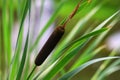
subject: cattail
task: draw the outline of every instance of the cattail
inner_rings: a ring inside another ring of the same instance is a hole
[[[66,26],[66,25],[70,19],[74,18],[73,17],[77,12],[80,5],[80,2],[83,0],[81,0],[76,7],[73,12],[69,15],[68,19],[65,19],[67,20],[63,23],[65,24],[62,24],[62,26],[57,27],[53,32],[43,47],[37,56],[35,60],[35,62],[36,66],[37,66],[41,65],[52,51],[60,40],[63,35],[65,31],[64,29]]]
[[[63,35],[65,31],[64,28],[65,27],[60,26],[56,28],[51,35],[41,50],[37,56],[35,62],[36,65],[38,66],[42,64],[51,52],[55,47]]]

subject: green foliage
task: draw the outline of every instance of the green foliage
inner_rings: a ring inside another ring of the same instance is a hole
[[[116,49],[111,52],[107,52],[109,55],[105,57],[102,57],[94,59],[96,55],[98,55],[102,50],[104,53],[104,49],[106,44],[104,43],[101,44],[105,38],[118,22],[119,22],[120,18],[120,13],[119,4],[118,4],[120,1],[116,1],[116,3],[114,1],[104,0],[100,1],[96,0],[83,0],[81,3],[76,15],[75,16],[72,20],[70,20],[65,28],[66,31],[65,34],[55,48],[52,53],[41,66],[37,68],[34,63],[30,63],[30,56],[34,54],[36,57],[36,53],[32,53],[37,47],[39,42],[43,36],[44,34],[53,23],[59,19],[60,19],[60,25],[62,25],[68,17],[68,16],[72,11],[75,7],[75,5],[81,0],[61,0],[56,3],[55,9],[50,18],[35,40],[35,41],[32,46],[29,41],[31,41],[29,37],[30,37],[32,32],[30,32],[30,22],[31,4],[34,3],[34,0],[15,0],[17,1],[12,0],[6,1],[8,0],[0,0],[0,22],[1,20],[0,27],[0,80],[51,80],[58,79],[62,80],[66,80],[70,79],[83,70],[89,66],[98,62],[105,60],[93,76],[91,76],[91,80],[104,80],[108,75],[112,74],[118,70],[120,70],[119,65],[120,67],[120,59],[118,59],[119,54],[117,54],[117,50]],[[16,19],[18,19],[19,23],[20,23],[19,28],[16,45],[15,47],[15,51],[12,51],[12,30]],[[24,46],[24,48],[22,49],[24,29],[25,26],[23,26],[27,13],[29,13],[29,24],[28,22],[29,27],[28,27],[26,40]],[[42,17],[44,5],[45,0],[42,0],[41,10],[40,19]],[[73,64],[68,67],[70,68],[66,70],[66,66],[67,66],[72,63]],[[17,18],[13,15],[17,13]],[[93,24],[97,21],[99,23],[95,24]],[[111,62],[112,59],[115,59],[112,63]],[[57,0],[52,0],[55,1]],[[66,10],[69,9],[68,11]]]

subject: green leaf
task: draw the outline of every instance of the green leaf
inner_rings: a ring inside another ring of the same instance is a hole
[[[103,63],[99,68],[91,79],[91,80],[95,80],[98,79],[98,78],[101,73],[108,65],[111,61],[112,60],[106,60],[108,61],[104,61]],[[116,55],[116,51],[114,49],[110,54],[109,56],[115,56]]]
[[[97,80],[102,80],[107,76],[108,76],[116,71],[120,70],[120,66],[119,68],[120,63],[120,59],[119,59],[115,61],[111,64],[103,71],[101,73],[98,77]]]
[[[0,25],[2,27],[1,30],[1,34],[2,32],[1,36],[3,37],[0,38],[2,42],[1,44],[3,45],[1,45],[2,49],[1,48],[2,52],[1,50],[2,55],[0,55],[1,56],[2,56],[0,63],[1,61],[2,65],[1,67],[3,68],[1,69],[0,70],[2,72],[1,77],[2,75],[1,79],[4,79],[2,80],[6,79],[7,75],[6,77],[6,71],[10,64],[11,58],[11,51],[10,40],[9,42],[10,38],[11,37],[7,37],[11,35],[9,33],[8,18],[7,7],[7,3],[6,2],[8,1],[4,0],[3,0],[2,5],[2,11],[1,9],[2,13],[1,11],[2,15],[0,15],[1,16],[0,20],[1,18],[1,22],[0,23],[3,25]]]
[[[9,32],[8,34],[9,30],[8,24],[8,20],[7,15],[8,17],[7,10],[7,5],[6,0],[4,0],[2,4],[3,4],[2,7],[2,15],[3,13],[2,18],[2,22],[3,26],[2,24],[3,28],[2,31],[3,29],[3,36],[4,34],[3,38],[4,42],[3,40],[4,46],[3,44],[4,50],[4,54],[6,58],[6,60],[5,65],[6,63],[10,64],[11,58],[11,52],[9,52],[10,48],[9,50],[10,45],[7,44],[10,44],[10,41],[7,41],[10,39],[8,38]]]
[[[28,32],[26,41],[25,46],[23,53],[21,62],[17,76],[16,80],[20,80],[23,70],[25,63],[27,55],[28,46],[29,38],[29,32]]]
[[[100,58],[92,60],[88,62],[87,62],[84,64],[73,70],[67,73],[62,77],[58,80],[67,80],[74,76],[75,75],[79,72],[86,68],[87,67],[97,62],[103,61],[104,60],[115,59],[120,58],[120,57],[103,57],[105,58]]]
[[[70,46],[79,41],[87,38],[94,35],[95,36],[109,29],[107,28],[102,28],[93,32],[88,33],[85,35],[79,38],[67,45],[64,49],[68,48]]]
[[[17,76],[16,80],[20,80],[22,75],[23,69],[25,65],[27,54],[28,48],[29,38],[30,24],[30,14],[31,4],[31,0],[29,0],[28,3],[27,7],[29,8],[29,25],[28,29],[27,36],[24,49],[21,61],[20,65]]]

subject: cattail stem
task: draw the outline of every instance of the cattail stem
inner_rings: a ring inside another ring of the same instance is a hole
[[[82,0],[77,4],[77,5],[73,11],[69,16],[67,20],[64,22],[63,27],[65,28],[67,23],[71,20],[69,19],[72,19],[74,17],[78,10],[80,6],[80,4]]]
[[[27,80],[29,80],[29,79],[36,68],[38,66],[34,66],[34,67],[30,73],[27,78]]]

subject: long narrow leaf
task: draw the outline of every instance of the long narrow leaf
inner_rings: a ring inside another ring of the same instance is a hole
[[[104,28],[97,30],[93,32],[91,32],[79,38],[67,45],[64,49],[66,49],[68,47],[81,40],[87,38],[92,35],[94,35],[94,36],[99,34],[109,29],[107,28]]]
[[[98,76],[97,80],[102,80],[107,76],[111,74],[117,70],[120,70],[120,67],[118,68],[115,67],[120,65],[120,59],[119,59],[115,61],[108,67]]]
[[[17,76],[16,80],[20,80],[23,70],[25,63],[27,55],[28,46],[29,36],[29,31],[27,37],[24,50],[21,62]]]
[[[3,42],[2,45],[3,49],[2,47],[3,50],[2,51],[3,55],[2,53],[3,59],[3,65],[2,63],[3,67],[2,70],[3,68],[2,72],[3,70],[2,79],[6,79],[6,74],[7,64],[10,64],[10,54],[8,52],[8,36],[7,38],[8,34],[8,20],[7,15],[8,17],[7,10],[7,5],[6,0],[5,0],[1,3],[3,3],[2,8],[2,39],[3,37],[2,42]]]
[[[91,65],[97,62],[103,61],[104,60],[115,59],[120,58],[120,57],[103,57],[105,58],[100,58],[92,60],[82,65],[74,70],[70,72],[69,72],[59,79],[62,80],[67,80],[74,76],[75,75],[82,70]]]
[[[16,80],[20,80],[20,79],[22,75],[23,70],[25,63],[27,55],[28,48],[29,36],[29,27],[28,29],[27,37],[26,41],[23,53],[21,62],[17,76]],[[30,3],[31,5],[31,0],[29,0],[28,4],[29,10],[29,25],[30,23],[30,6],[31,8]],[[30,28],[30,25],[29,26]]]
[[[106,69],[107,65],[112,61],[110,60],[106,60],[108,61],[104,61],[104,62],[99,68],[96,72],[95,74],[91,79],[91,80],[95,80],[98,79],[99,76],[104,69],[105,67]],[[110,54],[109,56],[115,56],[116,55],[116,51],[114,49]]]
[[[14,80],[16,74],[18,69],[17,67],[19,63],[18,61],[19,59],[19,55],[21,54],[18,54],[19,49],[18,51],[18,49],[20,38],[21,40],[20,35],[22,34],[23,26],[24,21],[27,13],[28,7],[29,3],[28,5],[29,1],[30,0],[26,0],[25,9],[24,7],[24,12],[23,12],[21,21],[18,35],[16,46],[14,56],[12,60],[12,62],[10,68],[11,66],[10,70],[9,77],[10,80]],[[20,45],[21,45],[21,44],[20,43]]]

